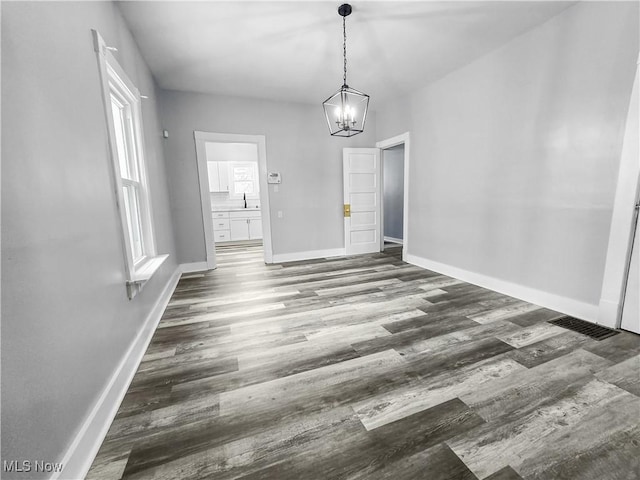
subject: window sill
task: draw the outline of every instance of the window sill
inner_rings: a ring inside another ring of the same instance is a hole
[[[133,272],[131,277],[127,282],[127,288],[129,299],[133,299],[137,293],[141,291],[144,285],[154,274],[169,256],[168,254],[148,258],[145,262],[144,262]]]

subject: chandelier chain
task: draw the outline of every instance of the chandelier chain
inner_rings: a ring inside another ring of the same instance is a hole
[[[347,86],[347,66],[346,45],[346,17],[343,16],[343,51],[344,65],[343,84]]]

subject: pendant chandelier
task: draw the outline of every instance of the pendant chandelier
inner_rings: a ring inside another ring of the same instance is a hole
[[[346,34],[346,16],[350,15],[352,11],[352,7],[348,4],[343,4],[338,8],[338,12],[343,18],[343,56],[344,62],[343,85],[338,91],[323,102],[324,112],[331,136],[335,136],[350,137],[364,131],[365,124],[369,100],[369,96],[348,86],[347,81]]]

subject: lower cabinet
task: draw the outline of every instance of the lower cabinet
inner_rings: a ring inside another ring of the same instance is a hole
[[[230,241],[231,240],[230,233],[227,229],[227,231],[222,231],[216,232],[214,229],[214,239],[215,243]]]
[[[214,243],[225,242],[230,241],[230,228],[229,211],[217,211],[212,213],[212,219],[214,238]]]
[[[249,218],[249,239],[262,239],[263,236],[261,218],[259,217],[257,218]]]
[[[248,240],[250,239],[249,234],[248,219],[231,219],[230,223],[231,239],[232,241]]]
[[[262,228],[260,211],[246,210],[236,211],[225,212],[226,218],[222,217],[222,212],[218,213],[221,218],[214,218],[214,236],[215,242],[236,241],[241,241],[261,239],[263,235]]]
[[[230,218],[230,235],[232,241],[250,240],[261,239],[262,237],[262,232],[261,217],[255,217],[251,218]]]

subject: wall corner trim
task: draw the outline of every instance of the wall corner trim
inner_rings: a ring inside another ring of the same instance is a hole
[[[408,253],[406,261],[411,264],[452,277],[528,302],[578,318],[598,324],[598,305],[591,304],[528,287],[445,264]]]
[[[282,263],[296,261],[324,258],[343,256],[345,255],[345,248],[338,248],[334,249],[330,249],[298,252],[283,254],[273,254],[273,263]]]
[[[206,261],[199,262],[185,263],[179,265],[179,270],[181,274],[188,273],[201,272],[206,271],[211,269]]]
[[[180,269],[176,268],[166,285],[137,335],[111,377],[62,458],[63,470],[53,475],[50,480],[75,479],[83,479],[87,474],[106,436],[121,403],[154,334],[159,322],[180,278]]]
[[[616,301],[611,301],[604,298],[600,300],[599,306],[598,319],[598,324],[611,328],[617,328],[617,321],[621,318],[622,312],[622,306],[620,302]]]

